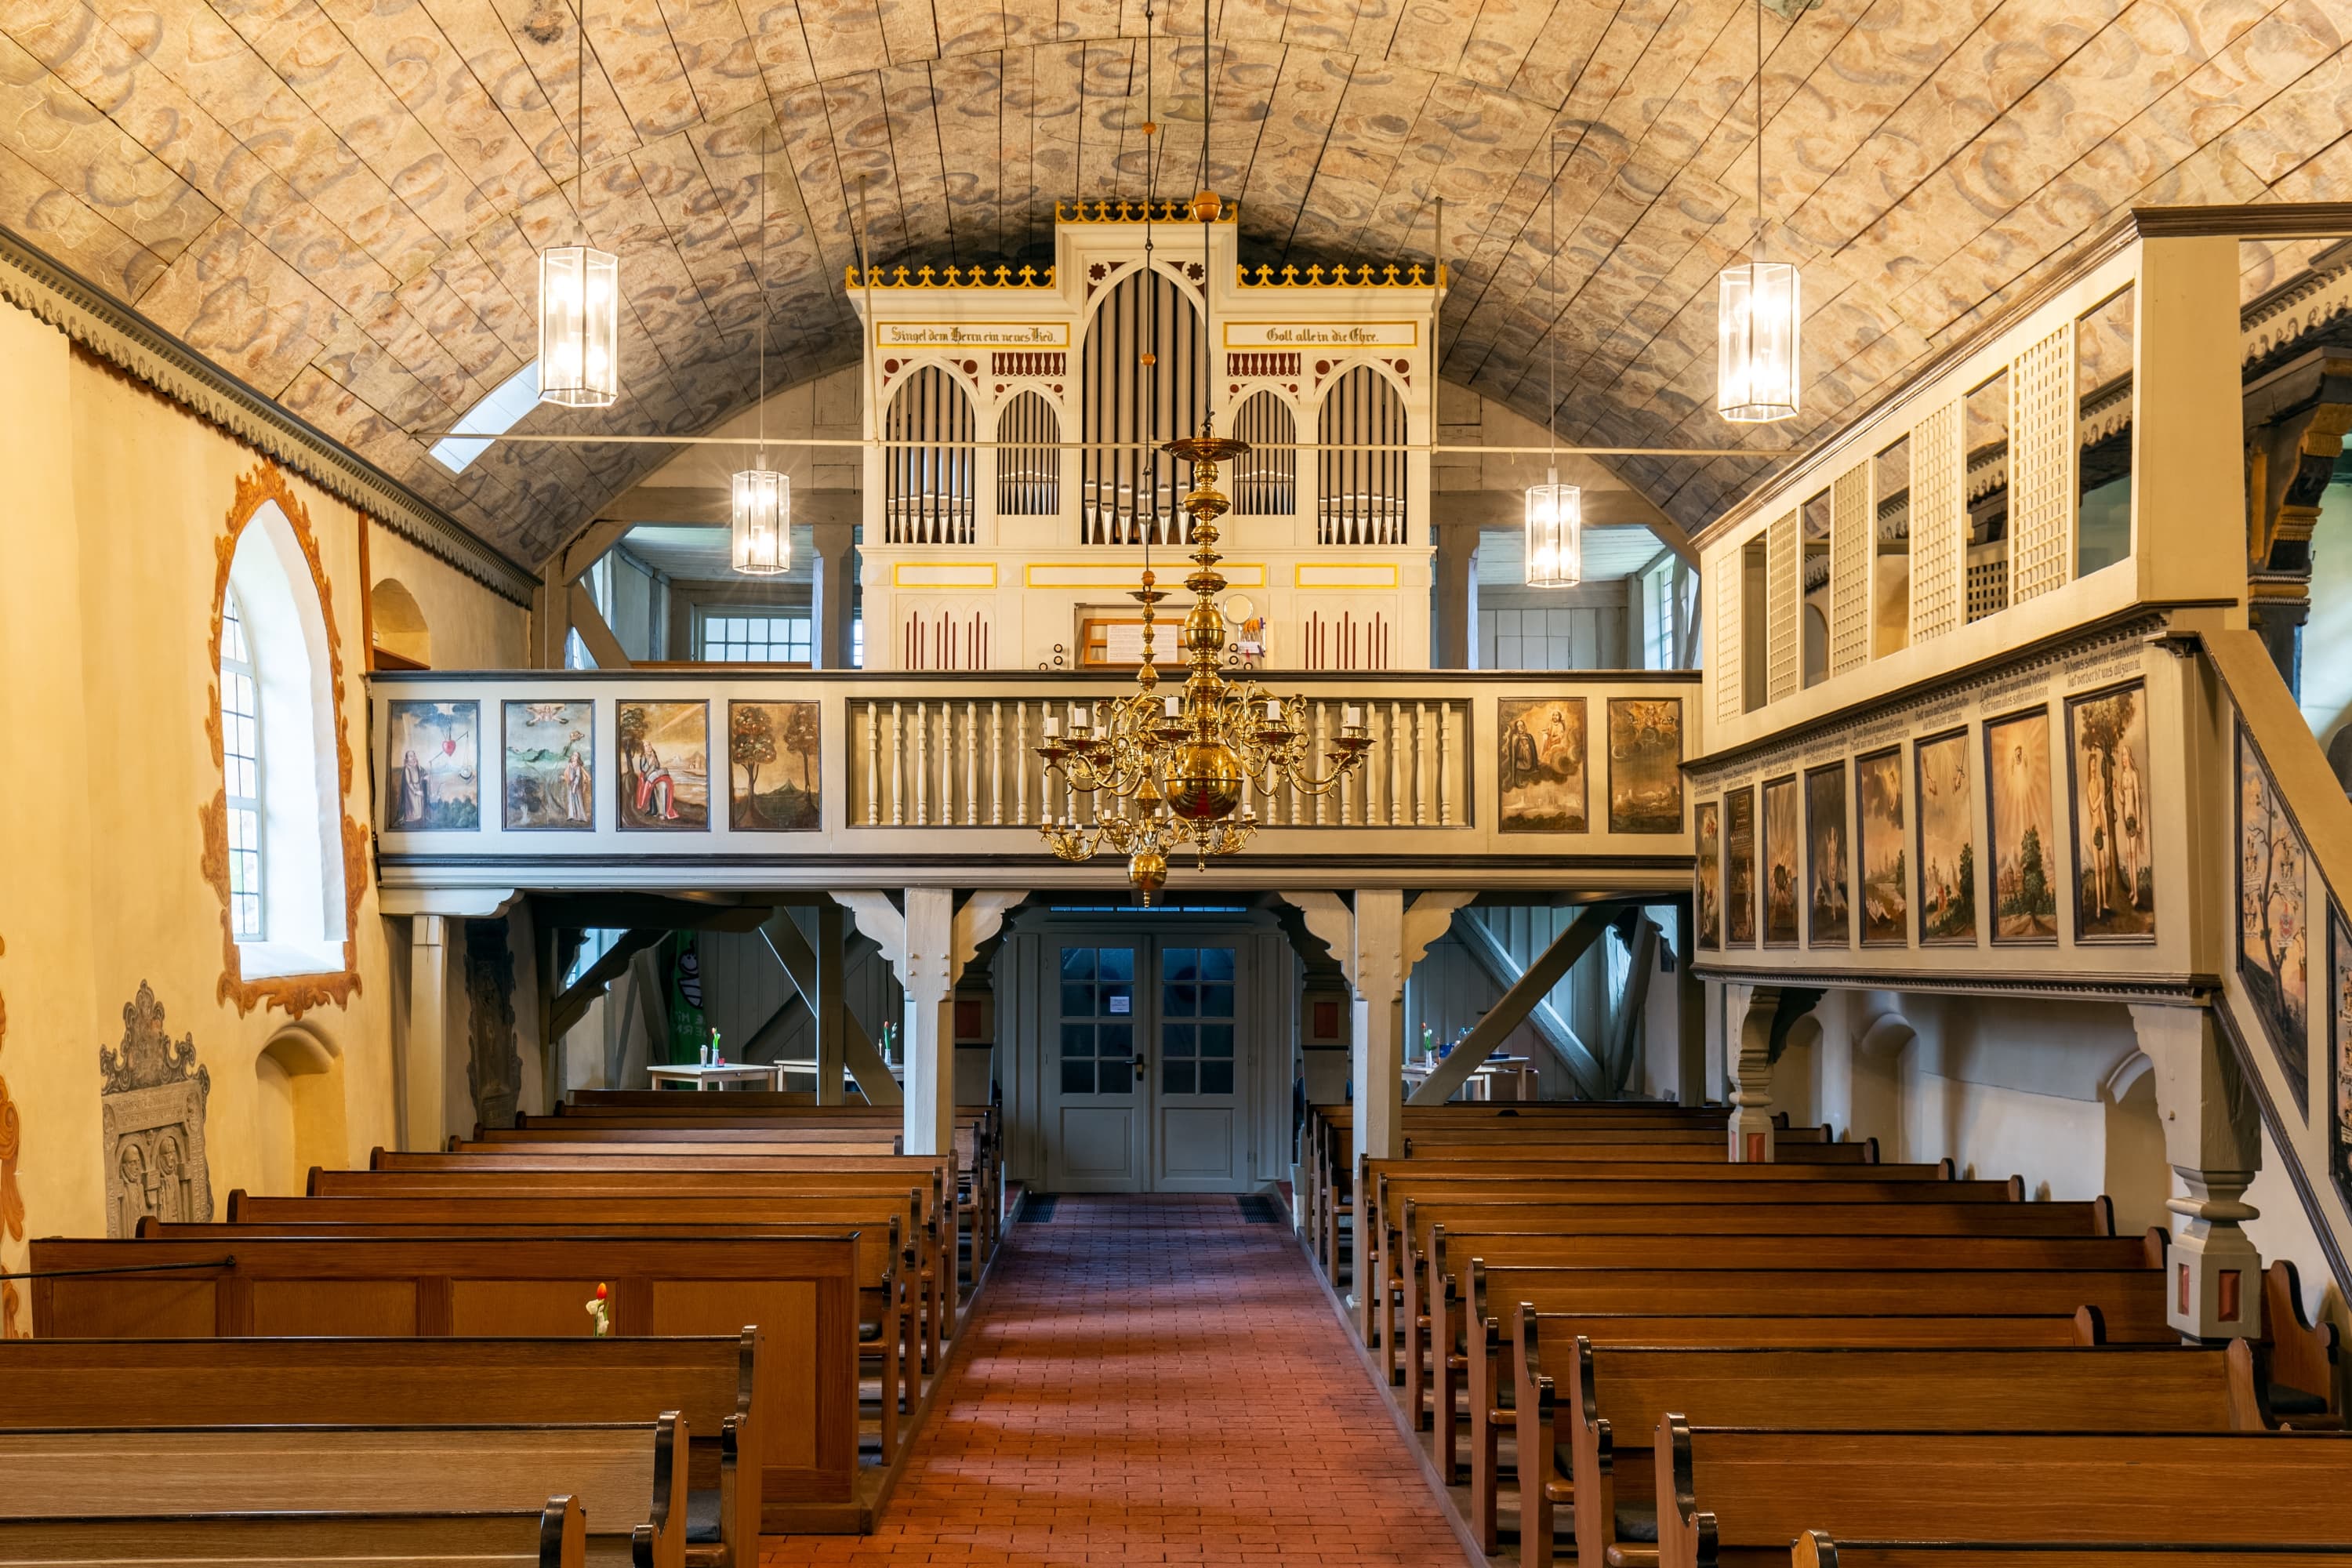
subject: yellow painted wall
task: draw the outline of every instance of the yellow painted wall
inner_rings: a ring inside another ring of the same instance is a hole
[[[283,1184],[264,1173],[265,1152],[290,1135],[259,1120],[287,1113],[285,1075],[259,1064],[287,1014],[218,999],[224,969],[221,898],[202,874],[199,812],[223,785],[205,728],[216,677],[207,662],[217,553],[239,479],[267,459],[186,410],[70,348],[67,338],[24,312],[0,308],[0,471],[9,475],[6,512],[0,519],[0,739],[9,786],[0,815],[0,1080],[19,1124],[15,1178],[26,1212],[25,1235],[104,1234],[99,1050],[121,1041],[123,1010],[143,981],[152,986],[173,1039],[191,1034],[211,1082],[205,1141],[216,1207],[233,1187]],[[361,530],[376,575],[398,575],[425,609],[446,663],[492,665],[521,663],[527,612],[480,588],[305,480],[289,476],[316,539],[344,662],[340,716],[355,760],[344,812],[365,826],[370,814]],[[394,1141],[393,981],[372,879],[364,878],[354,934],[360,986],[348,1003],[310,1009],[302,1026],[341,1065],[347,1159]],[[0,1266],[21,1267],[24,1240],[0,1226]],[[306,1102],[301,1131],[309,1145],[333,1118]],[[7,1327],[25,1333],[29,1317],[20,1299]]]

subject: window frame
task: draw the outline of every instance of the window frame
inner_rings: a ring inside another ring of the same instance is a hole
[[[260,942],[268,941],[267,873],[260,684],[238,595],[231,585],[223,599],[217,715],[223,752],[224,795],[226,807],[231,932],[237,943]],[[239,791],[239,783],[249,784],[249,790]]]

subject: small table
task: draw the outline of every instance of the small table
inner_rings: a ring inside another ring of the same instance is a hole
[[[780,1091],[782,1088],[783,1064],[727,1063],[711,1065],[691,1064],[658,1065],[648,1067],[648,1077],[655,1088],[688,1084],[697,1091],[723,1089],[732,1084],[759,1085]]]

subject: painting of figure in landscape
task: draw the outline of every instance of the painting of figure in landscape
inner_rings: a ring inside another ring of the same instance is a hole
[[[1582,833],[1589,827],[1587,709],[1583,698],[1534,700],[1504,699],[1497,705],[1502,735],[1498,760],[1501,811],[1498,831],[1515,833]]]
[[[709,828],[708,705],[701,701],[622,701],[616,704],[619,825],[623,829],[647,831],[698,831]]]
[[[1974,812],[1970,754],[1966,730],[1917,742],[1914,749],[1914,776],[1917,815],[1921,940],[1923,944],[1973,945],[1976,940],[1976,871],[1973,848]]]
[[[1906,940],[1907,864],[1902,757],[1899,746],[1855,760],[1858,845],[1861,866],[1861,939],[1864,945],[1903,945]]]
[[[819,827],[819,704],[809,701],[734,701],[730,703],[730,826],[738,831],[810,831]]]
[[[2238,742],[2240,867],[2237,969],[2301,1110],[2308,1116],[2308,985],[2306,852],[2263,764],[2241,731]]]
[[[386,828],[405,831],[472,831],[479,829],[478,746],[478,703],[472,700],[446,701],[393,700],[387,709],[387,773],[384,795]]]
[[[1664,834],[1680,832],[1684,826],[1682,773],[1681,703],[1679,699],[1611,699],[1608,704],[1610,761],[1609,826],[1612,833]]]
[[[2330,900],[2332,1015],[2330,1031],[2333,1096],[2331,1169],[2339,1196],[2352,1207],[2352,927]]]
[[[2057,932],[2053,814],[2052,795],[2050,717],[2045,707],[1986,726],[1986,750],[1995,871],[1993,940],[1997,942],[2038,942],[2054,940]]]
[[[1808,939],[1811,945],[1842,947],[1850,944],[1850,862],[1847,851],[1845,766],[1842,763],[1810,771],[1805,777],[1806,811],[1808,836]]]
[[[1750,945],[1756,942],[1756,875],[1757,858],[1755,795],[1752,788],[1743,787],[1726,796],[1726,873],[1727,942],[1732,945]]]
[[[1695,907],[1697,946],[1716,949],[1721,945],[1721,916],[1720,880],[1722,863],[1719,802],[1702,802],[1696,809],[1696,846]]]
[[[2155,934],[2153,866],[2147,781],[2150,773],[2145,689],[2137,683],[2120,689],[2074,700],[2068,705],[2071,753],[2075,933],[2077,940],[2153,939]]]
[[[504,702],[503,827],[511,830],[591,830],[593,826],[593,703],[587,701]]]
[[[1769,782],[1763,785],[1762,857],[1765,903],[1764,939],[1767,945],[1794,945],[1799,940],[1800,884],[1798,865],[1799,810],[1797,780],[1792,776]]]

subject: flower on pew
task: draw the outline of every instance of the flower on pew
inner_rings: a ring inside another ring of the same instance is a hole
[[[596,1286],[593,1298],[585,1304],[585,1310],[591,1319],[594,1337],[610,1337],[612,1330],[607,1284],[600,1281]]]

